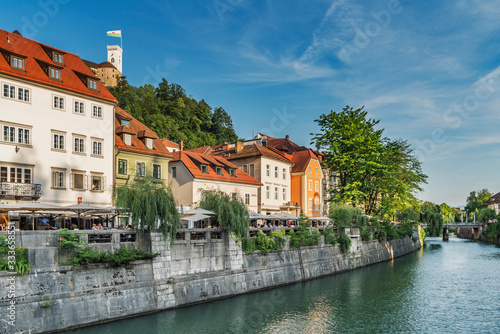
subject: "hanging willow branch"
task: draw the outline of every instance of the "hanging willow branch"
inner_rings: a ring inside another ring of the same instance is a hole
[[[250,222],[249,215],[246,206],[240,198],[232,198],[227,194],[219,190],[203,190],[199,207],[203,209],[211,211],[217,214],[217,219],[220,225],[240,237],[245,238],[248,234]]]
[[[180,224],[180,219],[176,207],[176,202],[171,189],[161,182],[149,176],[141,178],[137,178],[131,185],[126,185],[116,188],[115,192],[116,206],[119,210],[132,217],[132,224],[135,229],[139,229],[139,224],[143,230],[145,226],[160,229],[165,239],[170,238],[172,243],[175,239],[176,231]]]

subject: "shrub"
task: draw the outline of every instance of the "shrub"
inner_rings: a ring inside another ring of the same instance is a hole
[[[354,225],[362,225],[366,221],[367,217],[363,219],[361,208],[354,207],[347,205],[335,205],[330,208],[330,213],[329,215],[333,220],[336,226],[341,227],[350,227]]]
[[[303,246],[313,246],[318,245],[320,233],[315,229],[311,232],[307,229],[311,224],[309,220],[302,216],[299,219],[299,227],[295,231],[291,230],[289,235],[290,239],[290,248],[297,248]]]
[[[14,248],[15,258],[14,265],[9,264],[8,254],[10,249],[8,239],[4,236],[0,236],[0,270],[3,270],[13,272],[15,271],[17,274],[22,275],[29,272],[31,268],[28,260],[26,248],[22,247],[18,247]]]
[[[268,236],[261,231],[259,231],[254,239],[248,238],[242,238],[242,249],[246,254],[250,254],[256,250],[260,250],[263,255],[267,255],[270,251],[274,251],[281,250],[285,244],[285,240],[286,236],[284,230],[278,232],[272,232],[271,236]]]
[[[350,248],[351,244],[351,240],[349,236],[341,232],[338,238],[338,241],[343,252],[348,252]]]
[[[372,228],[369,226],[366,226],[362,227],[360,232],[361,236],[361,239],[364,241],[370,241],[372,238]]]
[[[325,243],[326,244],[330,244],[334,245],[338,242],[335,231],[332,227],[328,227],[324,228],[323,232]]]

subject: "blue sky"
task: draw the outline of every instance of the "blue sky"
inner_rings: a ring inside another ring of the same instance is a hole
[[[500,1],[474,0],[413,1],[409,0],[358,1],[296,1],[211,0],[197,1],[108,1],[42,0],[38,2],[11,2],[0,11],[1,28],[10,31],[17,29],[26,36],[96,62],[105,61],[107,44],[116,44],[120,40],[106,37],[106,30],[122,29],[124,74],[132,85],[157,84],[163,76],[170,82],[180,83],[195,99],[204,99],[213,107],[222,106],[229,112],[239,137],[250,138],[255,131],[279,137],[288,134],[297,144],[310,145],[310,133],[318,130],[313,120],[333,109],[339,112],[346,104],[356,108],[364,105],[370,116],[381,120],[385,135],[392,138],[406,138],[415,147],[429,178],[420,199],[453,205],[463,205],[470,191],[487,188],[494,193],[500,191],[499,163],[500,125]]]

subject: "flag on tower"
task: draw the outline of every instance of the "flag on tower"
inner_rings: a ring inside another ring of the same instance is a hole
[[[123,37],[121,35],[121,30],[116,30],[112,31],[108,31],[107,33],[107,36],[116,37],[121,37],[119,38]]]

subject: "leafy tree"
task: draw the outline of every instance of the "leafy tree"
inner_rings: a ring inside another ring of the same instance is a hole
[[[482,223],[485,223],[496,218],[496,213],[494,209],[488,207],[484,207],[480,209],[477,216],[478,221]]]
[[[396,214],[397,219],[398,221],[403,223],[410,222],[416,222],[420,221],[420,212],[412,208],[405,208]]]
[[[358,226],[363,225],[362,210],[359,208],[346,205],[337,205],[330,206],[330,212],[329,216],[334,222],[336,226],[341,227],[351,227],[354,225]]]
[[[172,243],[175,239],[176,232],[180,222],[179,214],[176,208],[177,204],[170,188],[166,186],[163,182],[159,182],[151,176],[136,178],[132,184],[126,184],[115,189],[116,206],[125,214],[131,216],[132,226],[137,230],[140,226],[143,231],[146,226],[150,228],[159,228],[162,232],[165,238],[170,238]]]
[[[326,168],[336,171],[339,181],[337,185],[332,191],[334,201],[351,204],[355,206],[362,204],[366,214],[370,215],[375,212],[391,215],[409,206],[417,207],[419,203],[414,193],[421,190],[420,184],[426,183],[427,176],[422,172],[421,163],[413,154],[413,148],[404,139],[392,140],[382,137],[383,131],[374,128],[380,121],[368,118],[364,107],[355,110],[347,106],[340,112],[331,111],[328,115],[321,115],[317,122],[321,129],[320,133],[313,135],[312,143],[320,150],[327,153],[323,161]]]
[[[440,235],[442,231],[443,227],[443,221],[442,216],[440,212],[439,206],[431,202],[423,202],[420,206],[421,213],[421,217],[420,221],[428,226],[427,229],[430,236],[435,237]]]
[[[204,100],[197,101],[186,93],[184,89],[178,84],[170,84],[164,79],[157,86],[147,85],[136,87],[129,85],[125,77],[120,77],[116,87],[108,88],[119,102],[119,106],[157,133],[162,138],[166,138],[176,142],[183,140],[185,148],[191,148],[209,145],[222,144],[226,141],[233,142],[238,138],[234,130],[231,118],[223,108],[212,109]]]
[[[471,191],[468,197],[467,198],[467,202],[465,207],[466,211],[470,212],[471,213],[484,207],[486,206],[482,204],[489,199],[492,195],[493,194],[488,191],[488,189],[483,189],[476,192],[477,191]]]
[[[250,220],[246,206],[240,198],[234,198],[219,190],[203,190],[201,196],[199,207],[213,212],[217,214],[217,219],[220,225],[241,238],[246,238],[249,230]]]

